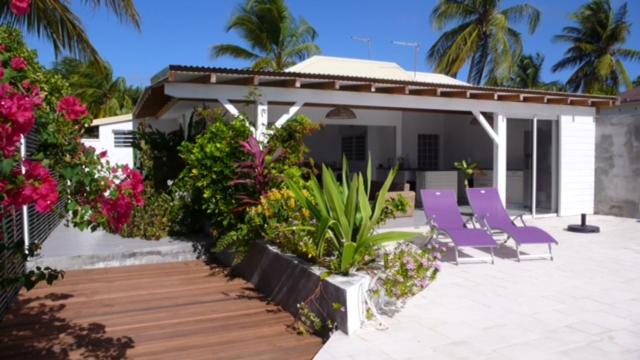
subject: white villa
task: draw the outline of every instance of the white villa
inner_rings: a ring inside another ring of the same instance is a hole
[[[612,106],[618,99],[611,97],[476,86],[439,74],[406,71],[395,63],[315,56],[283,72],[172,65],[155,75],[136,107],[133,119],[148,119],[152,126],[165,130],[176,129],[187,121],[196,106],[223,107],[231,115],[245,113],[256,122],[257,136],[263,137],[268,124],[282,125],[295,114],[302,114],[327,126],[306,140],[315,161],[339,167],[342,152],[349,158],[353,167],[363,167],[370,152],[378,180],[398,161],[401,165],[400,180],[411,184],[412,188],[463,188],[452,163],[463,159],[478,162],[484,173],[475,179],[475,186],[496,186],[510,208],[525,210],[533,215],[554,214],[563,216],[594,212],[595,117],[599,107]]]

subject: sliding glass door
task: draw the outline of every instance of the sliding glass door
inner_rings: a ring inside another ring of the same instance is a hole
[[[558,121],[533,119],[533,142],[535,145],[533,151],[533,174],[532,194],[533,214],[550,214],[557,213],[558,173]]]
[[[557,213],[558,165],[558,121],[550,120],[509,118],[507,126],[508,135],[507,144],[507,187],[506,200],[508,208],[515,211],[522,211],[536,215]]]

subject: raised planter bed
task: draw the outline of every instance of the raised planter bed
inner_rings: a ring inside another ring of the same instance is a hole
[[[321,281],[321,275],[327,270],[308,263],[292,255],[283,253],[277,248],[262,242],[257,242],[243,260],[232,267],[232,272],[250,282],[261,292],[294,316],[298,314],[298,305],[311,297],[320,285],[321,294],[315,298],[315,302],[308,304],[313,312],[322,318],[321,314],[327,314],[327,318],[335,322],[338,329],[348,334],[352,333],[361,327],[365,317],[363,293],[368,287],[370,280],[369,275],[356,273],[350,276],[332,275]],[[232,256],[226,252],[217,255],[218,259],[229,266],[232,262]],[[334,304],[342,304],[343,310],[334,309]]]

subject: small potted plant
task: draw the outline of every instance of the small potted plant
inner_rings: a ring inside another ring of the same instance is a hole
[[[464,182],[465,188],[474,188],[474,174],[481,171],[477,163],[464,160],[461,161],[454,162],[454,167],[462,172],[464,178]]]

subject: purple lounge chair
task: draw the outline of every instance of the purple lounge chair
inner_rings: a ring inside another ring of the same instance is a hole
[[[489,231],[497,230],[503,232],[508,236],[505,242],[512,238],[515,242],[518,261],[524,258],[537,258],[544,257],[553,260],[553,256],[551,248],[551,244],[557,244],[557,242],[553,237],[543,230],[537,227],[527,226],[521,218],[523,226],[517,226],[512,218],[510,218],[504,206],[496,189],[492,188],[468,188],[467,193],[468,199],[474,213],[474,217],[476,221],[480,226]],[[525,256],[520,256],[520,246],[528,244],[548,244],[549,254],[545,254]]]
[[[441,235],[446,235],[451,239],[454,245],[456,264],[460,264],[458,249],[463,247],[482,248],[489,248],[491,255],[490,262],[494,264],[494,257],[493,248],[497,246],[496,242],[487,231],[479,229],[468,229],[459,212],[455,195],[452,190],[421,190],[421,194],[423,206],[428,225],[437,231],[435,239]]]

